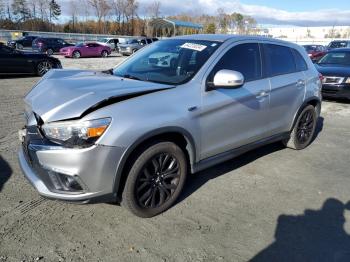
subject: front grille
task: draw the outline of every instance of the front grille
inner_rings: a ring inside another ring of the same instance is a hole
[[[327,76],[326,76],[324,76],[323,81],[324,84],[340,84],[344,81],[344,77]]]

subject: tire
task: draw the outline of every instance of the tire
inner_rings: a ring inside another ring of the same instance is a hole
[[[298,116],[290,135],[289,139],[282,141],[285,146],[296,150],[300,150],[305,148],[310,145],[313,139],[315,133],[316,125],[318,117],[318,114],[315,107],[311,105],[307,105],[301,112]]]
[[[101,53],[101,57],[105,58],[108,57],[108,52],[105,50],[104,49]]]
[[[134,214],[139,217],[148,218],[160,214],[172,206],[182,191],[187,175],[187,162],[184,152],[175,143],[160,141],[150,145],[139,152],[132,161],[133,164],[130,169],[126,182],[122,196],[122,204]]]
[[[49,56],[53,55],[54,53],[53,49],[50,48],[46,50],[46,54]]]
[[[44,60],[46,61],[42,61],[38,63],[37,68],[37,74],[38,76],[42,76],[48,72],[52,67],[52,63],[50,61]]]
[[[73,58],[77,59],[81,57],[81,53],[78,51],[74,51],[72,54],[72,58]]]

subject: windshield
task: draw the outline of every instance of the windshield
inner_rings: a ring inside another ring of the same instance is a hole
[[[83,43],[79,43],[74,46],[78,47],[82,47],[86,45]]]
[[[158,41],[146,48],[139,51],[129,59],[113,70],[113,74],[116,76],[131,78],[138,80],[177,85],[188,81],[193,78],[193,77],[213,53],[221,44],[221,42],[192,40],[176,40],[172,39],[170,40]]]
[[[100,39],[99,42],[106,43],[107,43],[109,39]]]
[[[342,48],[347,47],[347,42],[345,41],[334,41],[336,42],[332,42],[329,44],[329,48]]]
[[[128,39],[128,41],[127,39],[125,43],[128,44],[133,44],[138,43],[137,39]]]
[[[304,47],[307,52],[316,51],[317,47],[316,46],[308,45],[304,45]]]
[[[333,64],[346,65],[350,65],[350,52],[329,52],[331,53],[327,53],[324,57],[319,60],[318,64]]]

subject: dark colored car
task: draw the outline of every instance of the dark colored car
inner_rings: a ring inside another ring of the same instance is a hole
[[[317,61],[327,53],[327,48],[321,45],[303,45],[303,46],[308,54],[310,58],[313,62],[315,62]]]
[[[330,50],[340,48],[350,48],[350,40],[337,40],[330,42],[330,44],[328,45],[328,49]]]
[[[32,47],[32,42],[38,37],[36,36],[23,36],[23,37],[16,40],[11,40],[7,42],[7,45],[13,48],[22,49],[25,47]]]
[[[74,46],[67,47],[60,49],[60,54],[66,57],[78,58],[83,57],[107,57],[111,54],[112,50],[109,46],[97,43],[81,43]]]
[[[49,54],[47,55],[51,55],[56,52],[59,52],[62,48],[70,46],[74,46],[74,45],[69,43],[62,39],[58,38],[38,38],[33,41],[32,46],[33,50],[40,51],[38,52]]]
[[[323,75],[322,94],[324,97],[337,98],[343,98],[350,99],[350,48],[345,48],[341,49],[337,49],[330,51],[322,58],[318,62],[315,66],[319,72]]]
[[[41,76],[53,68],[62,68],[60,61],[56,58],[50,57],[45,54],[24,52],[23,51],[19,51],[10,47],[0,44],[0,75],[17,74],[33,74]]]

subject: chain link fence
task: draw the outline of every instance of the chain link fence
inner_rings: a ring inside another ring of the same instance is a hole
[[[88,41],[96,41],[103,38],[110,37],[114,37],[116,38],[121,37],[125,38],[129,38],[132,36],[113,35],[91,34],[69,33],[49,32],[31,31],[9,30],[4,30],[0,29],[0,42],[4,42],[5,43],[10,40],[15,40],[25,35],[29,35],[33,36],[44,37],[61,38],[69,42],[74,43]]]

